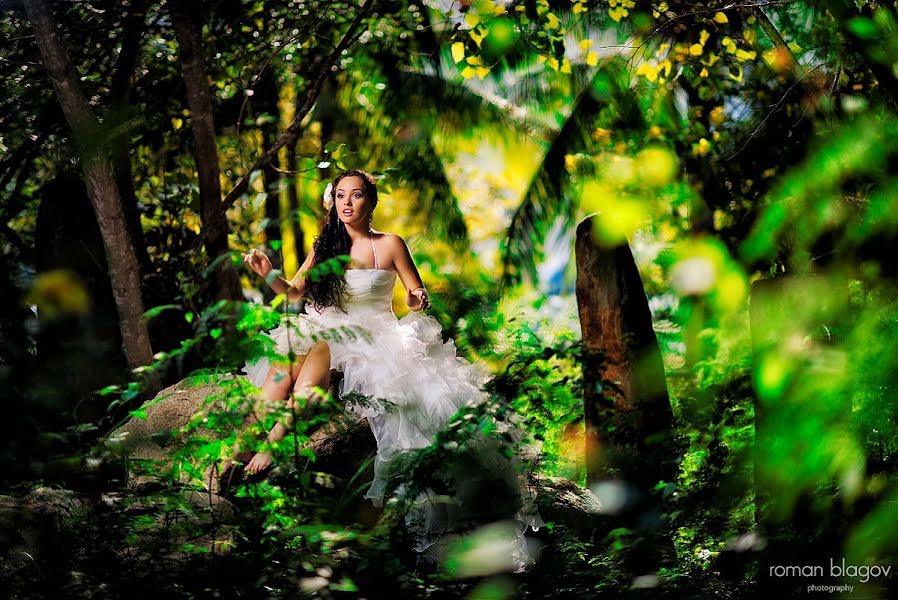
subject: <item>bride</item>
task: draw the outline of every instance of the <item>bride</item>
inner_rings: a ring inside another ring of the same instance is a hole
[[[362,171],[350,170],[339,174],[324,194],[327,217],[306,261],[292,279],[272,276],[272,265],[264,253],[255,248],[243,255],[243,260],[277,292],[294,301],[306,296],[311,300],[306,314],[285,316],[282,325],[269,332],[279,356],[296,356],[294,363],[262,359],[245,367],[249,380],[262,389],[262,400],[272,404],[286,401],[291,412],[300,408],[300,399],[314,399],[315,391],[329,388],[331,369],[343,372],[339,396],[347,402],[347,409],[367,418],[377,444],[373,482],[365,497],[382,507],[391,471],[391,462],[403,452],[429,446],[436,432],[464,405],[481,403],[487,395],[481,388],[489,376],[485,368],[457,356],[453,340],[443,343],[439,321],[423,313],[431,302],[406,244],[400,236],[371,229],[371,219],[378,200],[375,178]],[[412,312],[398,320],[393,312],[392,301],[397,275],[406,289],[406,303]],[[246,465],[245,472],[259,473],[273,464],[270,452],[257,452]],[[311,269],[342,256],[350,258],[343,274]],[[266,442],[277,443],[287,434],[289,424],[276,423],[269,433]],[[543,523],[533,510],[520,521],[535,527]],[[426,517],[433,534],[436,511]],[[523,543],[523,532],[518,525],[519,540]],[[364,405],[351,399],[365,397]]]

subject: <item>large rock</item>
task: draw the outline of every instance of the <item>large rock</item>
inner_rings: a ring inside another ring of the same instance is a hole
[[[89,503],[76,493],[70,490],[43,487],[34,490],[24,497],[0,496],[0,573],[9,573],[24,568],[33,568],[37,570],[41,552],[55,538],[77,518],[89,509]]]
[[[68,552],[78,551],[82,542],[102,539],[113,547],[115,552],[125,560],[132,561],[139,556],[158,565],[160,561],[181,561],[199,548],[209,552],[225,553],[235,545],[238,535],[233,525],[236,509],[229,501],[213,494],[186,491],[181,494],[188,508],[170,509],[169,499],[163,494],[143,496],[110,492],[92,500],[72,490],[41,487],[22,497],[0,496],[0,579],[27,581],[46,576],[49,569],[57,575],[73,557]],[[114,513],[115,528],[134,534],[135,538],[126,544],[119,544],[123,539],[104,539],[102,532],[110,525],[103,517]],[[146,527],[146,518],[153,520],[154,527]],[[158,554],[160,548],[166,549],[165,556]]]
[[[108,436],[109,444],[125,453],[129,461],[129,485],[133,489],[152,486],[157,479],[151,472],[163,472],[171,467],[174,455],[191,436],[202,436],[213,442],[225,438],[236,428],[251,426],[255,420],[251,414],[241,422],[235,412],[227,409],[228,402],[247,407],[250,403],[238,378],[231,376],[222,376],[215,381],[185,379],[159,392],[154,399],[144,405],[145,418],[134,417]],[[347,413],[333,415],[327,424],[312,434],[311,440],[306,446],[315,456],[311,468],[339,477],[351,476],[357,467],[377,449],[366,420]],[[220,461],[205,461],[203,483],[214,495],[218,493],[218,477]],[[211,427],[213,423],[229,425],[218,431]]]
[[[152,461],[163,467],[170,466],[173,454],[189,437],[188,426],[211,416],[222,409],[224,401],[240,384],[232,377],[222,377],[219,381],[197,384],[187,379],[163,390],[145,406],[146,419],[133,418],[108,437],[126,452],[132,461]],[[313,434],[307,447],[314,452],[315,460],[306,467],[345,481],[355,475],[361,465],[373,455],[377,447],[366,421],[345,413],[334,415],[326,425]],[[529,482],[544,520],[559,523],[580,531],[588,532],[601,526],[605,519],[601,514],[601,501],[590,491],[565,478],[534,476]],[[195,494],[196,501],[216,504],[218,497],[217,471],[213,467],[205,467],[204,483],[210,494]],[[152,485],[153,476],[135,473],[130,481],[133,490]],[[211,440],[221,439],[227,434],[201,427],[193,433],[207,436]],[[367,468],[360,476],[360,481],[370,480],[373,476],[370,460]]]
[[[581,532],[588,533],[600,528],[608,521],[602,514],[603,508],[601,500],[589,489],[579,485],[567,478],[536,475],[531,478],[531,483],[537,491],[536,501],[544,521],[554,521]]]

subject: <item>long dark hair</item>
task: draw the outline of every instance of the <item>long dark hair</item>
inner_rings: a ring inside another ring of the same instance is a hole
[[[376,181],[372,175],[364,171],[356,170],[348,170],[339,174],[332,183],[330,194],[331,207],[318,235],[313,244],[314,257],[313,268],[328,260],[336,257],[349,255],[352,241],[343,222],[338,218],[335,199],[336,189],[340,181],[346,177],[355,176],[361,178],[366,195],[373,208],[378,204]],[[325,273],[314,282],[310,277],[306,285],[306,289],[313,302],[313,306],[318,309],[328,306],[335,306],[346,312],[344,306],[346,281],[344,274]]]

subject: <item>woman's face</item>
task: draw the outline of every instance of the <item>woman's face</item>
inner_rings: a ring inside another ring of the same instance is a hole
[[[368,196],[362,179],[358,176],[347,176],[340,180],[335,189],[335,206],[338,218],[346,225],[360,226],[368,224],[370,215],[374,207]]]

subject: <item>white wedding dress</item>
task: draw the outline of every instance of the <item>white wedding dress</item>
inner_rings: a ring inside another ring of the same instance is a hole
[[[414,311],[398,320],[392,309],[392,301],[397,272],[378,268],[375,248],[374,269],[350,269],[345,272],[347,299],[344,303],[345,313],[333,306],[318,310],[309,305],[307,314],[285,316],[281,325],[267,333],[275,342],[277,354],[286,356],[291,350],[301,357],[316,341],[327,340],[331,353],[331,368],[344,373],[338,395],[346,401],[346,410],[367,418],[377,444],[373,482],[365,496],[377,506],[382,506],[393,462],[401,453],[429,446],[435,433],[464,405],[481,403],[489,397],[481,388],[490,376],[486,368],[457,356],[454,341],[442,341],[442,327],[434,317]],[[416,540],[419,553],[439,541],[443,533],[451,531],[460,513],[452,507],[438,506],[422,495],[417,500],[418,511],[405,517]],[[519,485],[523,504],[515,519],[516,536],[513,541],[514,570],[522,570],[530,560],[523,535],[529,525],[537,530],[543,523],[528,492]],[[249,380],[259,388],[265,380],[271,363],[266,357],[244,367]],[[508,462],[497,458],[492,464],[507,471]]]

